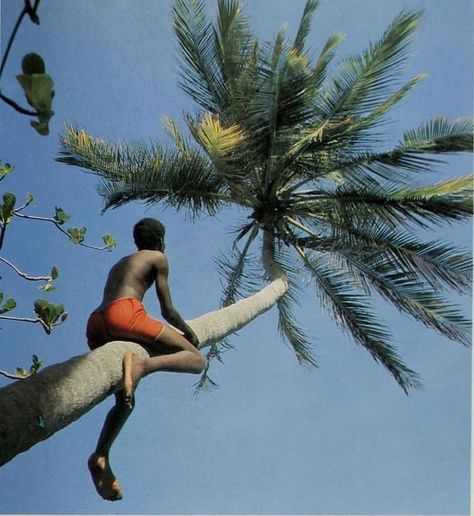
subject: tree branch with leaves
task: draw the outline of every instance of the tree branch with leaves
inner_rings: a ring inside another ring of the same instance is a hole
[[[27,101],[34,111],[25,108],[9,97],[0,91],[0,99],[19,113],[26,116],[38,118],[30,122],[31,126],[41,135],[49,135],[49,121],[54,114],[52,107],[52,103],[54,96],[54,84],[52,78],[46,73],[46,69],[44,61],[41,56],[35,53],[29,53],[23,57],[22,64],[22,73],[17,75],[17,79],[24,92]],[[35,0],[34,5],[28,0],[24,0],[24,6],[13,28],[0,64],[0,80],[3,73],[9,57],[10,52],[19,29],[24,19],[28,16],[33,23],[39,25],[40,21],[37,11],[41,0]]]
[[[84,242],[87,230],[84,226],[79,228],[73,227],[63,229],[70,216],[62,208],[56,207],[54,217],[47,217],[25,214],[24,210],[32,205],[34,198],[29,192],[24,203],[18,206],[16,196],[10,192],[4,192],[3,201],[0,205],[0,252],[3,253],[4,242],[7,231],[14,220],[19,219],[44,223],[54,226],[59,232],[67,237],[71,243],[100,251],[111,251],[116,245],[114,238],[109,234],[104,235],[102,246],[92,245]],[[16,300],[12,297],[4,298],[4,294],[0,291],[0,320],[39,324],[47,334],[51,333],[53,328],[64,322],[68,316],[63,304],[53,304],[45,299],[37,299],[34,303],[33,309],[34,317],[4,315],[11,313],[17,306]],[[16,275],[29,282],[42,282],[40,289],[46,293],[54,291],[56,287],[54,283],[60,272],[58,266],[53,266],[49,274],[34,275],[24,271],[0,253],[0,263],[14,271]],[[32,366],[28,372],[20,368],[16,368],[20,373],[8,373],[0,370],[1,375],[11,378],[24,378],[37,372],[41,361],[34,354]],[[4,163],[0,168],[0,181],[4,179],[13,171],[13,166]]]

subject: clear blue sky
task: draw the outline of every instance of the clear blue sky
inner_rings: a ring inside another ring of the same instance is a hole
[[[315,338],[319,369],[302,369],[277,334],[275,312],[265,314],[231,340],[236,349],[225,356],[225,366],[214,366],[213,376],[221,388],[193,397],[194,376],[158,374],[140,384],[135,412],[116,444],[110,459],[124,489],[124,500],[113,504],[98,498],[85,467],[111,400],[103,403],[74,424],[0,468],[0,509],[1,513],[120,514],[288,513],[293,514],[468,514],[469,506],[471,352],[381,305],[381,314],[391,323],[401,355],[422,377],[426,388],[407,397],[390,376],[322,314],[313,294],[303,297],[300,319]],[[40,8],[41,26],[23,23],[1,84],[3,93],[23,99],[15,78],[23,54],[34,50],[42,55],[55,82],[56,94],[50,137],[38,137],[25,118],[1,104],[1,159],[13,163],[17,171],[0,184],[2,191],[13,191],[20,200],[30,191],[36,195],[29,214],[52,215],[56,205],[71,213],[71,225],[87,226],[90,243],[98,243],[103,233],[112,232],[119,242],[114,253],[100,253],[73,246],[48,226],[15,220],[1,254],[32,274],[43,274],[56,264],[61,270],[57,291],[48,298],[66,304],[70,319],[49,337],[36,325],[0,322],[0,370],[29,365],[32,353],[38,353],[48,365],[87,351],[84,330],[88,314],[98,303],[107,269],[122,255],[133,251],[130,229],[142,215],[159,217],[168,228],[167,252],[171,265],[171,284],[175,304],[186,319],[217,308],[221,284],[212,258],[231,245],[230,229],[240,214],[228,209],[215,219],[205,218],[194,224],[171,210],[134,204],[100,215],[101,200],[95,192],[96,177],[54,162],[58,136],[65,121],[75,123],[104,138],[146,142],[165,139],[158,118],[169,114],[178,118],[191,105],[177,87],[176,45],[169,24],[171,0],[88,0],[74,1],[44,0]],[[310,41],[315,54],[332,31],[341,30],[348,35],[339,50],[339,58],[358,52],[379,37],[396,14],[405,7],[426,9],[407,69],[407,77],[425,71],[429,76],[395,112],[387,132],[395,145],[404,131],[438,114],[454,117],[472,114],[472,63],[473,3],[469,0],[323,0],[314,20]],[[264,39],[272,39],[282,22],[293,35],[304,5],[304,0],[248,0],[248,10],[254,30]],[[5,269],[1,271],[0,291],[18,298],[18,315],[30,315],[33,300],[43,294]],[[23,2],[4,0],[1,4],[3,48]],[[472,169],[471,157],[455,157],[433,179],[468,174]],[[437,234],[470,248],[470,226],[452,226]],[[158,315],[158,305],[151,295],[145,301],[151,312]],[[471,313],[470,299],[459,299],[467,314]],[[208,0],[210,13],[216,6]]]

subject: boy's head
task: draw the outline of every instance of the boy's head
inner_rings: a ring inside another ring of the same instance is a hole
[[[139,250],[155,250],[164,251],[164,244],[165,228],[159,221],[153,218],[143,218],[134,226],[133,233],[134,240],[136,245]]]

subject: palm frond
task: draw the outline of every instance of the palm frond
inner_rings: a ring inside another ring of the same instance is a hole
[[[204,0],[176,0],[173,10],[173,27],[178,40],[182,58],[181,63],[181,74],[180,87],[200,106],[205,110],[214,113],[219,112],[225,104],[226,92],[226,87],[217,62],[214,43],[214,31],[211,23],[207,20]]]
[[[194,152],[184,154],[165,152],[154,163],[145,168],[131,172],[118,179],[111,179],[105,178],[98,188],[98,193],[105,198],[105,209],[117,207],[134,200],[140,200],[152,204],[161,202],[178,210],[184,208],[193,218],[204,212],[215,215],[223,204],[232,202],[232,198],[228,194],[222,179],[215,175],[214,170],[198,153]]]
[[[275,260],[286,272],[289,287],[284,296],[277,301],[277,305],[279,316],[279,321],[278,325],[281,336],[292,348],[300,365],[307,364],[317,367],[317,363],[312,351],[313,345],[312,340],[309,336],[299,325],[296,317],[294,313],[299,304],[299,298],[298,293],[301,289],[301,281],[298,273],[295,269],[294,262],[294,255],[288,251],[286,247],[281,246],[276,249]]]
[[[451,244],[437,240],[424,242],[411,234],[398,228],[394,229],[387,227],[382,224],[371,224],[355,228],[351,228],[347,231],[336,230],[332,236],[328,237],[309,236],[300,238],[295,241],[301,247],[323,252],[337,253],[341,251],[359,256],[359,261],[371,263],[375,254],[385,263],[390,263],[393,270],[404,272],[413,277],[419,277],[433,288],[439,290],[444,285],[459,292],[467,292],[472,286],[472,258],[469,252],[458,249]]]
[[[195,392],[196,394],[205,390],[215,389],[219,388],[219,384],[212,379],[209,372],[213,361],[216,360],[223,364],[222,353],[234,347],[229,343],[228,339],[224,339],[219,342],[212,343],[206,355],[206,365],[199,379],[195,385]]]
[[[311,178],[326,178],[332,181],[349,182],[354,185],[366,187],[381,179],[398,184],[409,183],[413,182],[413,174],[425,173],[431,170],[435,161],[429,157],[415,155],[408,149],[397,148],[393,151],[385,152],[376,152],[366,151],[347,156],[339,156],[334,153],[335,157],[331,160],[326,167],[320,167],[315,174],[313,171]]]
[[[390,79],[397,78],[406,59],[413,34],[418,25],[421,12],[412,12],[406,11],[397,16],[385,32],[380,41],[370,47],[363,55],[351,57],[342,63],[339,75],[328,85],[319,105],[322,120],[341,120],[349,117],[362,117],[377,107],[379,103],[383,101],[389,90]]]
[[[466,345],[470,345],[470,322],[466,320],[457,307],[450,303],[422,280],[410,273],[393,268],[393,264],[381,255],[375,253],[369,258],[365,255],[359,255],[353,252],[339,251],[339,256],[344,259],[352,275],[374,289],[399,310],[419,321],[429,328],[434,329],[449,339],[458,341]]]
[[[245,170],[243,170],[240,162],[236,160],[236,156],[239,156],[241,148],[245,143],[245,134],[239,126],[235,125],[228,127],[224,127],[221,122],[220,118],[209,113],[205,113],[201,119],[197,122],[189,117],[187,118],[188,126],[195,140],[202,148],[214,165],[217,174],[232,182],[245,176]]]
[[[253,225],[242,251],[238,250],[236,246],[230,256],[222,254],[217,261],[218,270],[222,278],[223,294],[221,301],[221,306],[228,306],[236,301],[238,296],[242,294],[242,288],[244,281],[247,285],[252,280],[246,273],[246,267],[248,267],[250,246],[254,241],[258,233],[258,226]]]
[[[381,102],[367,115],[355,121],[346,128],[344,130],[338,137],[348,138],[357,135],[360,139],[360,131],[364,131],[364,135],[367,129],[373,130],[383,119],[384,115],[388,112],[397,104],[405,98],[417,84],[426,78],[426,74],[419,74],[408,81],[397,91]],[[377,142],[380,137],[379,135],[375,135],[374,141]],[[367,136],[364,136],[364,143],[367,141]]]
[[[267,109],[266,117],[268,121],[268,142],[267,147],[268,151],[266,163],[266,178],[268,181],[272,163],[272,159],[278,126],[279,105],[282,99],[281,92],[281,85],[283,78],[283,71],[285,64],[285,55],[288,50],[285,46],[285,28],[281,27],[276,37],[269,63],[270,67],[266,73],[268,81],[266,86],[268,89],[263,93],[266,97],[264,105]]]
[[[249,271],[252,259],[249,255],[250,246],[254,242],[259,230],[257,226],[251,225],[244,233],[250,233],[244,246],[242,251],[238,250],[235,241],[233,252],[229,255],[223,254],[216,260],[218,271],[222,278],[223,294],[221,301],[221,306],[225,307],[237,301],[237,297],[245,294],[249,294],[249,286],[257,288],[255,280],[256,275],[254,271]],[[210,377],[209,373],[211,362],[216,359],[223,364],[222,353],[233,348],[228,338],[217,342],[212,343],[206,356],[207,360],[206,366],[196,387],[198,391],[209,387],[219,387]]]
[[[134,171],[139,170],[149,165],[154,159],[154,154],[160,154],[161,150],[158,146],[151,151],[141,145],[130,146],[122,142],[111,144],[100,138],[94,138],[83,129],[79,129],[67,124],[60,138],[60,152],[56,160],[65,164],[76,166],[109,179],[118,179]]]
[[[168,151],[159,146],[130,145],[120,142],[112,144],[101,139],[91,137],[86,131],[67,126],[61,138],[61,150],[58,161],[83,168],[101,176],[102,180],[98,187],[98,191],[105,201],[105,209],[116,207],[135,200],[142,200],[151,204],[162,201],[178,209],[184,208],[194,217],[203,211],[214,215],[223,203],[232,202],[225,184],[208,161],[195,150],[188,148],[176,151]]]
[[[412,181],[413,175],[432,171],[433,167],[439,163],[439,159],[432,157],[437,154],[469,151],[472,146],[473,133],[472,120],[460,120],[453,122],[437,117],[415,130],[407,131],[404,135],[404,142],[389,151],[373,152],[369,150],[355,151],[349,144],[342,150],[333,149],[330,153],[330,159],[321,159],[329,150],[321,140],[331,137],[342,138],[346,132],[352,137],[358,131],[365,128],[366,120],[369,128],[372,122],[371,117],[377,117],[380,113],[372,113],[367,119],[349,120],[345,123],[335,125],[327,124],[313,128],[305,128],[300,137],[292,146],[285,165],[292,161],[298,165],[307,177],[305,182],[323,177],[362,186],[367,186],[378,178],[396,183]],[[377,109],[384,110],[392,103],[390,98]],[[299,185],[290,187],[289,192],[296,190]],[[394,96],[405,93],[401,91]]]
[[[406,393],[411,388],[417,388],[421,386],[418,376],[415,372],[407,367],[398,356],[394,347],[389,343],[391,338],[389,332],[379,321],[370,308],[370,302],[368,297],[354,289],[354,284],[351,276],[335,269],[326,262],[302,252],[303,263],[314,279],[321,304],[343,328],[347,329],[357,342],[366,348],[375,360],[383,365],[391,374]]]
[[[336,32],[329,37],[324,46],[317,60],[312,72],[312,78],[316,89],[319,89],[326,79],[328,68],[334,57],[334,52],[337,46],[344,40],[345,36],[342,32]]]
[[[247,17],[243,13],[241,3],[237,0],[219,0],[218,5],[218,16],[214,31],[216,54],[220,67],[220,73],[227,89],[227,95],[226,104],[230,106],[236,96],[240,96],[244,93],[237,88],[242,87],[241,75],[246,73],[251,63],[254,52],[255,41],[249,29]]]
[[[319,0],[307,0],[300,22],[294,42],[293,47],[298,54],[303,53],[306,39],[310,31],[312,17],[315,11],[319,5]]]
[[[301,200],[294,203],[300,212],[310,214],[313,208],[328,214],[334,224],[350,227],[357,226],[363,223],[379,221],[393,227],[411,223],[425,228],[429,224],[440,224],[455,220],[464,220],[471,216],[473,211],[471,183],[471,178],[463,178],[455,181],[450,180],[430,189],[420,188],[402,190],[393,186],[389,187],[379,186],[363,188],[356,188],[349,186],[340,187],[333,190],[314,190],[294,195]]]
[[[163,126],[165,130],[172,140],[176,147],[179,152],[185,153],[189,151],[189,146],[181,132],[178,128],[176,122],[172,118],[168,116],[169,117],[162,117],[161,120]]]
[[[458,119],[453,122],[446,118],[438,116],[414,130],[411,130],[404,133],[404,142],[402,148],[406,151],[425,153],[437,153],[472,152],[474,136],[473,133],[473,118]]]

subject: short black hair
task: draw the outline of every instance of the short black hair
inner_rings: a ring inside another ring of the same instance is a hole
[[[163,241],[165,234],[165,229],[162,223],[153,218],[144,218],[135,224],[133,231],[133,235],[135,243],[139,250],[149,249],[154,250],[163,245]]]

